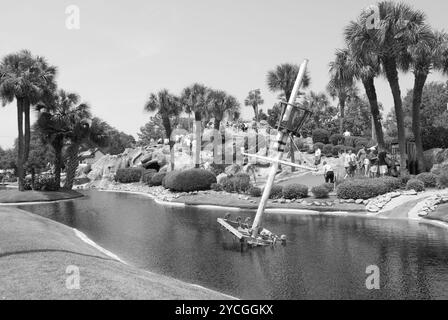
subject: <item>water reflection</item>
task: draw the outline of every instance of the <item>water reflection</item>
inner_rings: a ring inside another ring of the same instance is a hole
[[[112,251],[124,259],[140,267],[219,290],[242,298],[311,299],[403,299],[418,298],[423,299],[448,298],[448,238],[446,230],[434,226],[412,222],[349,217],[274,215],[267,216],[265,224],[271,231],[288,236],[288,245],[238,252],[238,245],[221,232],[216,222],[217,217],[223,216],[224,212],[217,211],[160,207],[147,198],[126,194],[91,192],[86,197],[75,201],[22,207],[25,209],[79,229],[101,245]],[[366,267],[373,264],[379,266],[381,274],[381,289],[372,291],[365,289]],[[241,217],[254,215],[249,212],[242,212]]]

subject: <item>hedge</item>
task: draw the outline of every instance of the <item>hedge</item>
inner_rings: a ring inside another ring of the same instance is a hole
[[[315,152],[318,148],[319,150],[320,148],[321,152],[324,146],[324,144],[320,142],[318,142],[313,145],[313,149]]]
[[[406,187],[406,189],[409,190],[413,189],[414,190],[418,192],[426,190],[425,189],[425,187],[424,182],[418,179],[411,179],[407,182]]]
[[[345,199],[367,199],[372,198],[385,193],[392,191],[392,186],[399,182],[399,180],[393,182],[390,180],[382,178],[362,179],[357,178],[355,179],[350,179],[343,182],[337,187],[337,194],[338,198]]]
[[[311,191],[316,198],[320,199],[324,198],[328,198],[329,192],[329,191],[326,185],[318,185],[320,186],[316,186],[312,187]]]
[[[327,144],[325,145],[324,145],[322,150],[325,155],[333,155],[333,145],[331,144]]]
[[[436,187],[437,183],[437,175],[433,174],[435,173],[424,172],[417,175],[416,178],[417,179],[423,182],[425,187]]]
[[[144,170],[143,168],[121,168],[123,169],[118,169],[115,175],[115,181],[122,183],[127,183],[140,182],[143,174]]]
[[[153,175],[150,181],[150,185],[153,186],[161,186],[165,177],[167,173],[163,172],[158,172]]]
[[[322,142],[320,143],[327,144],[328,142],[328,140],[330,135],[329,131],[328,131],[324,129],[316,129],[312,131],[312,137],[313,143]]]
[[[308,195],[308,188],[306,185],[298,184],[290,184],[283,187],[283,197],[286,199],[293,199],[306,198]]]
[[[216,183],[216,177],[209,170],[200,169],[194,168],[196,169],[192,169],[180,171],[172,171],[167,173],[162,183],[164,187],[173,191],[187,192],[203,190],[209,190],[212,183]]]
[[[253,186],[249,188],[248,193],[253,197],[259,197],[262,195],[262,191],[261,188],[254,186]]]
[[[279,185],[273,185],[271,189],[271,190],[269,198],[272,199],[278,199],[282,197],[283,195],[283,187]]]
[[[56,191],[60,189],[60,186],[57,185],[56,182],[55,178],[52,176],[36,176],[34,180],[34,184],[31,183],[31,179],[30,178],[26,178],[24,182],[24,189],[26,190],[43,191]]]
[[[226,177],[224,177],[221,181],[222,188],[227,192],[232,192],[243,193],[247,191],[251,186],[250,180],[250,176],[248,174],[240,172],[232,176]]]
[[[148,169],[144,171],[142,175],[142,182],[148,185],[150,185],[152,177],[158,172],[154,169]]]
[[[447,188],[448,186],[448,172],[441,172],[437,177],[437,187],[440,188]]]
[[[341,134],[334,134],[329,137],[329,142],[335,146],[343,143],[344,141],[344,136]]]

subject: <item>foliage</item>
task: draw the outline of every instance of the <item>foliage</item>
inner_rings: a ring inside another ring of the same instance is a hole
[[[345,150],[345,146],[343,145],[337,145],[333,147],[333,155],[335,156],[339,154],[340,153],[341,153]]]
[[[284,186],[282,191],[284,199],[295,199],[304,198],[308,196],[308,188],[306,185],[298,184],[291,184]]]
[[[223,188],[221,184],[217,183],[212,183],[210,187],[211,190],[218,191],[223,191]]]
[[[441,172],[437,177],[437,187],[440,188],[448,188],[448,171],[443,171],[445,172]]]
[[[327,156],[332,156],[333,154],[333,145],[331,144],[328,144],[324,145],[322,150],[323,154],[325,154]]]
[[[327,130],[323,129],[315,129],[314,131],[313,129],[312,135],[313,143],[317,143],[320,142],[324,144],[327,144],[329,140],[328,141],[330,134]]]
[[[148,169],[143,172],[142,177],[141,179],[143,183],[149,185],[151,184],[151,180],[153,176],[157,173],[157,170],[153,169]]]
[[[289,100],[293,87],[299,71],[299,66],[294,64],[285,63],[283,64],[277,65],[275,69],[269,71],[267,75],[267,84],[270,91],[275,92],[281,92],[281,98],[284,100]],[[311,81],[308,73],[305,73],[302,83],[302,88],[306,89],[309,85]]]
[[[320,186],[316,186],[312,187],[311,191],[315,197],[319,199],[324,198],[328,198],[329,192],[328,187],[325,185],[318,185]]]
[[[278,199],[282,197],[283,195],[283,187],[279,185],[272,185],[270,194],[269,198],[272,199]]]
[[[245,193],[251,186],[250,180],[250,176],[248,174],[240,172],[232,176],[229,176],[225,178],[221,181],[221,184],[226,192],[230,192]]]
[[[149,121],[143,126],[140,128],[140,132],[137,133],[138,139],[137,144],[141,146],[147,146],[151,144],[151,140],[156,142],[160,139],[164,139],[166,137],[165,130],[162,123],[161,117],[158,115],[150,117]]]
[[[309,119],[303,126],[301,131],[307,136],[311,136],[313,130],[320,129],[325,129],[331,133],[338,132],[337,113],[337,108],[331,105],[325,93],[316,93],[312,91],[310,93],[305,95],[303,106],[308,109],[313,111],[313,113]]]
[[[169,172],[164,178],[162,183],[164,187],[173,191],[186,192],[196,191],[203,190],[209,190],[212,183],[216,183],[216,177],[210,171],[196,168],[192,169],[180,171],[177,170]]]
[[[319,149],[322,151],[322,150],[324,146],[324,144],[322,142],[318,142],[313,145],[313,149],[315,152],[318,148]]]
[[[273,128],[277,128],[278,122],[282,111],[280,103],[276,103],[273,107],[267,110],[268,116],[267,123]]]
[[[406,189],[409,190],[413,189],[414,190],[418,192],[424,191],[425,190],[425,186],[423,182],[421,180],[417,179],[411,179],[407,182],[406,187]]]
[[[34,184],[32,184],[32,180],[27,178],[26,180],[25,178],[25,190],[44,191],[57,191],[59,188],[54,177],[52,176],[47,175],[43,175],[41,176],[37,176],[34,180]]]
[[[216,176],[218,176],[220,174],[225,172],[225,168],[229,165],[225,164],[217,164],[213,162],[213,163],[210,164],[210,166],[209,170]]]
[[[423,147],[424,150],[428,150],[434,148],[448,148],[448,128],[440,127],[427,126],[429,127],[423,127],[421,131],[421,135],[422,139]]]
[[[436,187],[437,183],[437,175],[433,174],[435,173],[424,172],[417,175],[416,178],[424,183],[425,188],[428,187]]]
[[[325,183],[321,185],[324,186],[326,188],[327,188],[328,191],[331,192],[334,190],[334,184],[332,183]]]
[[[121,168],[123,169],[118,169],[115,175],[115,181],[122,183],[129,183],[138,182],[141,180],[144,170],[143,168]]]
[[[262,191],[261,188],[254,186],[253,186],[248,189],[248,194],[253,197],[260,197],[262,195]]]
[[[393,180],[389,177],[385,178],[379,178],[365,179],[359,178],[346,180],[340,184],[337,188],[337,194],[338,198],[347,199],[368,199],[392,191],[397,188],[401,185],[400,180]]]
[[[329,142],[335,146],[343,143],[344,141],[344,136],[342,134],[336,133],[338,134],[332,134],[329,138]]]
[[[163,172],[156,172],[152,177],[150,183],[151,186],[161,186],[163,183],[163,179],[165,178],[167,173]]]

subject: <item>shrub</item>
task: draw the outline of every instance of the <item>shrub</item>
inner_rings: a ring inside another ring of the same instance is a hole
[[[360,149],[365,147],[369,144],[369,140],[366,138],[360,137],[356,137],[354,140],[354,145],[355,149],[359,150]]]
[[[325,183],[321,185],[324,186],[326,188],[327,188],[328,191],[331,192],[334,190],[334,184],[332,183]]]
[[[148,169],[144,171],[142,175],[142,182],[148,185],[150,185],[150,184],[152,177],[158,172],[154,169]]]
[[[329,142],[335,146],[343,143],[344,141],[344,136],[341,134],[334,134],[329,137]]]
[[[217,183],[212,183],[210,187],[211,190],[218,191],[222,191],[223,189],[222,185]]]
[[[251,186],[250,180],[250,176],[246,173],[244,173],[240,172],[232,176],[225,178],[221,181],[221,184],[223,188],[226,192],[232,192],[243,193],[247,191]]]
[[[340,145],[335,145],[337,146],[333,146],[333,148],[332,152],[334,156],[339,155],[337,154],[342,153],[345,147],[346,146]]]
[[[448,186],[448,172],[443,172],[439,174],[437,178],[437,187],[440,188],[447,188]]]
[[[329,191],[326,185],[318,185],[320,186],[316,186],[312,187],[311,191],[315,197],[320,199],[323,198],[328,198]]]
[[[411,179],[407,182],[406,187],[406,189],[409,190],[413,189],[418,192],[426,190],[425,189],[425,187],[424,182],[418,179]]]
[[[355,145],[356,137],[350,136],[348,136],[344,138],[344,145],[348,147],[354,147]]]
[[[27,186],[26,185],[27,189],[26,190],[45,191],[56,191],[61,187],[56,184],[55,178],[52,176],[36,176],[35,180],[33,185],[31,185],[31,180],[30,180],[26,182]]]
[[[437,183],[437,175],[433,174],[435,173],[424,172],[417,175],[416,178],[417,179],[423,182],[425,187],[436,187]]]
[[[316,143],[315,143],[313,147],[313,149],[315,152],[318,148],[322,150],[324,146],[324,144],[320,142]]]
[[[209,169],[215,176],[219,176],[218,175],[225,172],[225,168],[229,165],[224,164],[220,164],[212,163],[210,165],[210,169]]]
[[[271,189],[270,195],[269,198],[272,199],[278,199],[282,197],[283,193],[283,187],[279,185],[273,185]]]
[[[142,179],[143,171],[145,169],[139,168],[121,168],[123,169],[118,169],[115,175],[115,181],[122,183],[127,183],[138,182]]]
[[[328,141],[330,134],[327,130],[323,129],[316,129],[312,131],[312,137],[313,143],[322,142],[320,143],[327,144],[328,142]]]
[[[304,198],[308,196],[308,188],[306,185],[298,184],[290,184],[283,187],[283,197],[286,199],[295,199]]]
[[[164,187],[173,191],[187,192],[203,190],[207,190],[210,189],[212,183],[216,183],[216,177],[209,170],[200,169],[194,168],[196,169],[192,169],[180,171],[172,171],[166,174],[165,178],[163,179],[162,183]]]
[[[401,188],[402,184],[401,185],[401,180],[398,178],[387,176],[380,178],[379,179],[383,180],[386,185],[388,192],[390,192]]]
[[[160,172],[156,172],[152,177],[150,181],[150,185],[153,186],[161,186],[163,182],[163,180],[167,174],[168,173]]]
[[[225,177],[221,179],[220,185],[221,185],[223,190],[230,193],[233,192],[234,192],[234,187],[233,182],[230,177]]]
[[[400,175],[398,179],[400,179],[401,187],[406,187],[407,182],[412,178],[411,175],[407,174],[403,174],[405,175]]]
[[[387,183],[383,179],[379,178],[367,179],[361,179],[357,178],[344,181],[337,188],[337,194],[338,198],[347,199],[368,199],[383,194],[387,193],[389,191]]]
[[[422,128],[421,133],[422,142],[424,150],[428,150],[434,148],[448,148],[448,129],[443,127],[436,127],[431,126]]]
[[[248,193],[253,197],[260,197],[262,195],[262,191],[261,188],[254,186],[253,186],[248,189]]]
[[[325,155],[330,155],[328,154],[332,155],[333,147],[333,145],[331,144],[328,144],[324,145],[322,150]]]

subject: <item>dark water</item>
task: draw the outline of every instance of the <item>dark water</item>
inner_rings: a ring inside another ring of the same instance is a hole
[[[344,217],[270,215],[264,225],[274,232],[287,235],[289,241],[286,247],[260,248],[240,253],[230,238],[224,239],[215,219],[224,215],[224,211],[187,208],[163,208],[148,198],[127,194],[99,192],[89,192],[85,198],[67,202],[26,206],[21,208],[63,223],[81,230],[98,243],[127,261],[142,268],[215,289],[241,298],[308,299],[397,299],[414,298],[425,299],[448,298],[448,231],[442,228],[408,221]],[[378,265],[380,272],[380,290],[368,290],[365,285],[367,276],[366,269],[368,265]]]

